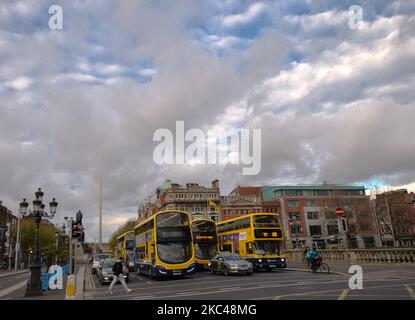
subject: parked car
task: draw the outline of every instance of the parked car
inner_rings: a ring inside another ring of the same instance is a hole
[[[106,259],[110,258],[110,254],[108,253],[99,253],[101,254],[96,254],[93,256],[92,263],[92,272],[93,274],[97,273],[97,271],[99,264],[100,261]]]
[[[102,285],[107,283],[111,283],[113,279],[114,275],[112,268],[117,260],[113,259],[106,259],[101,261],[100,262],[97,270],[97,274],[99,281]],[[124,278],[126,282],[129,282],[129,273],[128,268],[124,267]]]
[[[217,272],[223,272],[224,275],[236,274],[241,273],[248,275],[251,275],[253,271],[252,263],[248,261],[241,259],[238,254],[230,253],[219,253],[214,256],[214,258],[210,260],[209,265],[209,269],[212,274],[214,274]]]

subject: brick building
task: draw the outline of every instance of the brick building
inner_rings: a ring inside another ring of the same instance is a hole
[[[320,248],[332,248],[345,246],[349,248],[370,248],[380,246],[380,239],[376,221],[369,197],[365,195],[365,188],[357,186],[343,186],[328,184],[318,185],[280,186],[267,186],[262,188],[264,201],[279,200],[283,226],[287,240],[293,248],[316,245]],[[344,217],[347,222],[347,231],[343,232],[339,226],[335,211],[338,206],[342,207],[344,211]]]
[[[4,206],[3,205],[2,201],[0,201],[0,263],[5,262],[12,258],[14,254],[15,245],[16,241],[17,221],[17,217],[13,215],[11,210]]]
[[[415,246],[415,193],[408,193],[407,189],[400,189],[398,190],[385,192],[377,195],[374,204],[383,246]]]

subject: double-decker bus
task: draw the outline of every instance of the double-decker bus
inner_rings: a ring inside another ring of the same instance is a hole
[[[138,224],[134,229],[136,244],[136,272],[147,275],[151,278],[155,278],[169,276],[181,276],[193,274],[196,271],[189,216],[186,212],[174,210],[159,211],[144,221]]]
[[[124,233],[117,238],[117,253],[119,257],[123,257],[125,262],[126,262],[130,271],[133,271],[135,266],[135,240],[134,233],[133,231],[129,231]]]
[[[283,236],[282,229],[279,222],[279,215],[274,213],[253,213],[217,223],[217,228],[219,243],[219,247],[220,251],[235,253],[239,254],[243,258],[252,263],[254,270],[263,269],[269,271],[275,268],[286,268],[286,257],[283,252]]]
[[[210,259],[214,257],[218,250],[218,242],[216,229],[216,225],[214,221],[209,219],[196,219],[191,222],[191,226],[193,241],[194,250],[196,265],[196,269],[201,270],[208,269],[208,264]]]

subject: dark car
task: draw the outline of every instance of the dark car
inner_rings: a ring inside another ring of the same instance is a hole
[[[252,263],[248,261],[241,259],[238,254],[228,253],[218,253],[214,258],[210,260],[209,265],[209,269],[212,274],[214,274],[217,272],[223,272],[224,275],[237,274],[242,274],[251,275],[253,271]]]
[[[111,283],[114,277],[114,274],[112,269],[117,260],[113,259],[104,259],[106,260],[101,260],[97,269],[97,275],[100,283],[102,284]],[[129,275],[128,268],[124,267],[124,277],[126,282],[129,282]]]

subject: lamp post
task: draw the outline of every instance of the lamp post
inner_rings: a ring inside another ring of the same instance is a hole
[[[25,295],[26,297],[33,296],[38,296],[43,294],[41,283],[41,264],[40,247],[39,228],[42,217],[52,219],[56,213],[58,203],[56,202],[55,198],[49,203],[50,207],[50,213],[45,212],[45,205],[43,202],[43,192],[40,187],[35,194],[35,199],[32,201],[33,209],[28,211],[29,204],[24,198],[20,205],[20,215],[25,216],[33,217],[36,224],[36,228],[34,246],[34,263],[30,265],[30,270],[31,274],[30,279],[27,286]]]
[[[55,261],[55,265],[57,265],[58,255],[59,238],[59,231],[57,231],[55,232],[56,238],[56,246]]]
[[[71,216],[68,220],[68,217],[64,217],[65,221],[68,223],[69,235],[69,274],[72,274],[73,272],[73,265],[72,254],[73,250],[72,237],[72,227],[73,219]]]

